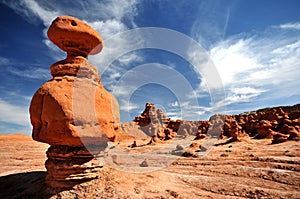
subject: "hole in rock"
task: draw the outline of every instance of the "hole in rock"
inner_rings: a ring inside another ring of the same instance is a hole
[[[73,26],[77,26],[77,24],[73,19],[71,22],[72,27]]]

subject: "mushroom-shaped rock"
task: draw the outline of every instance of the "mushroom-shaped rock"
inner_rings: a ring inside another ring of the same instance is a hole
[[[67,16],[61,16],[54,20],[48,31],[48,35],[51,41],[63,50],[67,52],[67,58],[52,65],[51,70],[52,79],[42,85],[34,95],[30,105],[30,117],[33,128],[32,135],[34,140],[50,144],[47,154],[48,159],[45,164],[47,171],[46,184],[58,188],[69,188],[80,182],[97,178],[97,173],[102,167],[95,157],[106,148],[108,140],[114,141],[119,139],[124,134],[119,126],[119,109],[117,101],[112,94],[107,91],[101,83],[99,74],[96,68],[90,64],[86,58],[90,54],[95,54],[101,51],[103,42],[100,35],[87,24],[75,18]]]
[[[86,57],[90,54],[97,54],[102,50],[103,46],[103,41],[99,33],[97,32],[90,26],[86,23],[75,18],[70,16],[58,16],[52,23],[47,32],[49,39],[61,49],[67,52],[68,56],[74,56],[78,55]]]

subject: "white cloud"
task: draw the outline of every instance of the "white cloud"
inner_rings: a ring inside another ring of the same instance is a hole
[[[27,106],[19,106],[15,105],[3,100],[4,99],[0,99],[0,108],[1,112],[0,117],[0,121],[3,122],[19,125],[23,126],[27,126],[30,124],[29,115],[29,111]]]
[[[221,4],[214,1],[204,1],[198,3],[199,7],[198,8],[198,14],[196,19],[191,29],[191,35],[205,47],[210,46],[211,41],[216,40],[218,40],[226,35],[229,19],[230,19],[231,11],[230,12],[231,3],[227,2],[225,4]]]
[[[174,121],[178,120],[182,120],[183,118],[176,116],[169,116],[171,117],[167,116],[172,120],[176,120]]]
[[[226,97],[207,107],[211,111],[217,110],[223,107],[231,105],[236,105],[247,102],[249,106],[254,107],[256,103],[260,106],[281,105],[288,102],[290,104],[296,103],[300,100],[300,95],[297,88],[300,83],[300,35],[292,31],[299,28],[299,23],[290,23],[278,26],[282,29],[267,28],[266,31],[257,35],[247,35],[245,34],[235,35],[212,45],[208,52],[213,63],[219,74],[226,92]],[[207,86],[206,79],[202,79],[198,88],[195,92],[200,99],[209,97],[209,90]],[[202,59],[198,57],[195,61],[201,64]],[[193,57],[195,53],[190,49],[189,55]],[[246,106],[243,110],[247,110]]]
[[[258,93],[253,93],[241,94],[237,94],[229,93],[229,96],[222,100],[214,104],[213,109],[217,110],[221,107],[230,106],[228,105],[244,102],[248,102],[252,100],[253,100],[253,98],[258,96],[260,94]]]
[[[10,62],[10,60],[4,57],[0,57],[0,66],[4,66],[9,64]]]
[[[265,91],[262,90],[253,88],[248,86],[249,87],[234,88],[233,87],[231,91],[233,94],[242,95],[253,95],[251,94],[257,95]]]
[[[120,106],[120,110],[124,111],[129,112],[133,110],[139,109],[140,107],[136,104],[128,103],[124,103]]]
[[[108,1],[102,4],[101,6],[105,7],[107,13],[109,17],[113,16],[117,19],[120,20],[126,15],[132,17],[136,15],[136,8],[137,0],[119,0],[117,1]],[[98,0],[97,2],[99,2]]]
[[[255,55],[251,50],[251,43],[254,41],[251,39],[241,39],[237,41],[228,40],[218,44],[210,50],[210,56],[213,61],[215,66],[216,66],[223,83],[224,87],[230,86],[234,82],[242,82],[246,79],[242,78],[252,71],[261,69],[263,66],[260,64]]]
[[[102,1],[92,0],[87,3],[80,0],[69,2],[58,1],[54,2],[45,0],[36,1],[30,0],[23,0],[19,1],[6,1],[4,2],[18,13],[26,18],[29,22],[36,23],[37,19],[43,22],[45,28],[43,32],[45,38],[43,41],[49,48],[53,58],[56,60],[60,60],[64,58],[65,54],[48,39],[46,34],[48,27],[54,18],[60,15],[69,15],[74,16],[86,22],[101,34],[104,40],[104,48],[101,53],[95,56],[90,56],[89,60],[93,65],[97,67],[100,73],[105,73],[103,83],[108,87],[112,87],[116,82],[119,77],[124,71],[125,66],[133,62],[142,60],[141,56],[134,52],[123,55],[122,53],[124,49],[130,49],[130,46],[137,44],[138,38],[129,34],[126,37],[122,36],[113,36],[125,31],[132,27],[135,27],[134,18],[137,14],[136,6],[138,2],[137,0]],[[34,74],[32,71],[22,71],[12,70],[11,72],[17,75],[24,76],[30,78],[49,79],[48,70],[47,73],[38,69]],[[110,65],[114,60],[119,60],[119,64]],[[39,76],[35,75],[38,72]]]
[[[300,30],[300,22],[296,23],[288,23],[279,25],[280,28],[285,29],[291,29]]]
[[[53,11],[55,10],[50,11],[45,9],[39,5],[36,1],[28,0],[23,0],[24,4],[29,10],[30,11],[35,15],[42,20],[45,26],[47,26],[61,13],[58,11]]]
[[[49,75],[49,70],[40,68],[29,68],[25,70],[19,70],[15,68],[10,68],[9,71],[11,73],[18,76],[32,79],[45,80],[45,81],[50,79],[52,78],[50,74]]]
[[[123,31],[127,30],[127,26],[123,23],[120,21],[116,19],[110,19],[106,21],[93,21],[91,22],[87,21],[87,23],[93,27],[96,30],[100,33],[104,40],[109,38],[110,37]]]
[[[130,31],[126,31],[126,26],[121,29],[117,30],[118,29],[110,30],[114,33],[109,33],[110,29],[106,35],[110,38],[104,39],[104,47],[101,53],[93,56],[89,56],[89,60],[92,64],[96,66],[101,74],[105,73],[106,75],[111,76],[107,73],[113,72],[115,73],[117,72],[124,73],[131,68],[133,63],[138,62],[142,62],[143,58],[139,53],[133,50],[135,50],[143,47],[143,39],[139,38],[138,32],[134,32],[137,34],[130,34]],[[106,84],[106,81],[111,81],[106,79],[105,78],[104,84]],[[113,34],[115,33],[121,33],[119,34]]]
[[[171,106],[168,113],[167,114],[169,117],[169,113],[171,118],[183,119],[188,120],[193,120],[208,119],[207,115],[204,114],[208,111],[211,111],[211,109],[200,105],[201,104],[194,103],[193,101],[189,100],[186,101],[180,102],[177,107],[173,107]]]
[[[8,0],[4,0],[4,3],[13,9],[19,14],[25,17],[26,20],[32,23],[37,23],[37,19],[41,20],[45,26],[48,26],[53,19],[59,15],[60,15],[60,12],[55,10],[47,9],[46,9],[36,2],[38,1],[28,0],[12,1]]]
[[[234,104],[244,102],[248,102],[252,100],[256,97],[260,95],[261,93],[266,92],[263,90],[254,88],[247,86],[249,87],[232,88],[228,91],[227,92],[228,96],[223,99],[224,100],[219,101],[212,106],[210,110],[209,108],[208,110],[213,111],[219,111],[220,108],[228,106],[232,104]]]
[[[176,102],[171,102],[169,105],[169,106],[174,107],[178,107],[179,105],[178,101],[174,101]]]
[[[78,17],[80,19],[85,20],[90,22],[99,20],[106,21],[111,19],[115,19],[121,21],[125,17],[131,21],[136,14],[136,8],[137,0],[122,0],[114,1],[104,0],[106,1],[91,0],[88,2],[84,2],[80,0],[74,0],[70,2],[62,1],[55,1],[41,0],[37,1],[31,0],[22,0],[18,1],[4,0],[3,2],[14,10],[21,15],[25,17],[28,21],[35,24],[37,19],[41,20],[45,26],[48,26],[54,18],[60,15],[69,15]]]

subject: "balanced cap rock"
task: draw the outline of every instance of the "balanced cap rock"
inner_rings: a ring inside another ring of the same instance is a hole
[[[100,52],[103,47],[103,42],[100,35],[92,28],[87,24],[73,17],[67,16],[60,16],[53,21],[48,31],[48,36],[52,42],[67,53],[67,58],[54,64],[50,67],[52,79],[44,84],[37,90],[32,99],[30,106],[30,117],[33,128],[32,135],[34,140],[50,144],[51,146],[47,152],[48,159],[46,163],[47,172],[46,183],[53,187],[68,187],[73,185],[78,182],[96,178],[101,165],[95,163],[95,155],[99,154],[107,145],[108,140],[113,141],[117,139],[122,132],[118,125],[119,121],[119,109],[118,104],[114,96],[103,87],[100,81],[100,77],[95,67],[89,63],[86,57],[90,54],[95,54]]]
[[[66,52],[70,55],[80,55],[85,57],[90,54],[97,54],[102,50],[103,46],[103,42],[101,36],[92,28],[87,24],[73,17],[67,16],[60,16],[55,19],[50,27],[49,26],[48,35],[49,39],[61,49]]]

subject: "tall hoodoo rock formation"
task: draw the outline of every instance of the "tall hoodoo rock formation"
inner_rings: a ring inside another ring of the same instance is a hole
[[[50,144],[51,145],[47,152],[48,159],[45,164],[47,169],[46,183],[53,187],[69,187],[79,182],[89,180],[97,177],[97,172],[101,167],[95,157],[106,145],[108,140],[116,140],[122,132],[118,126],[119,118],[119,108],[116,100],[101,84],[99,75],[96,68],[88,62],[87,56],[91,54],[97,54],[103,49],[103,42],[101,36],[92,28],[87,24],[73,17],[67,16],[60,16],[53,21],[47,33],[50,40],[60,48],[67,53],[66,59],[53,64],[50,69],[53,78],[41,86],[33,96],[30,107],[30,117],[33,128],[32,136],[34,140]]]

